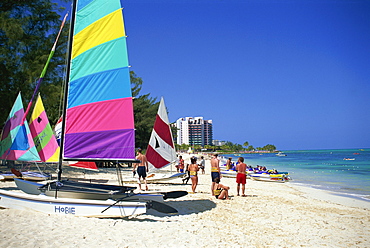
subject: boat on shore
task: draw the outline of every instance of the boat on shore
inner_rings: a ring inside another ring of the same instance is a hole
[[[282,182],[282,183],[290,181],[291,179],[288,172],[270,173],[266,172],[262,172],[260,173],[256,173],[250,174],[250,178],[257,181],[263,181],[278,182]]]

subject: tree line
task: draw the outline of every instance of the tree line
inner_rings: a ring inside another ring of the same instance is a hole
[[[242,152],[263,151],[272,152],[276,151],[276,146],[271,144],[268,144],[262,147],[257,147],[255,148],[247,142],[246,141],[243,145],[231,142],[232,141],[226,141],[224,145],[218,146],[210,145],[206,145],[203,147],[199,145],[189,145],[185,144],[179,145],[176,144],[176,149],[180,151],[187,151],[190,149],[194,150],[196,152],[206,151],[211,152],[218,152],[222,153],[237,152],[237,153]]]

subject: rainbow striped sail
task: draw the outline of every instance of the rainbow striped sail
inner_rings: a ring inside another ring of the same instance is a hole
[[[126,41],[121,0],[84,0],[77,3],[72,49],[70,74],[68,88],[67,105],[66,109],[63,154],[63,160],[82,160],[86,159],[97,160],[135,160],[134,121],[133,108]]]
[[[40,158],[37,152],[36,148],[32,139],[29,127],[27,121],[23,122],[24,114],[24,110],[21,95],[21,93],[19,93],[6,122],[3,130],[0,142],[0,159],[12,160],[25,161],[40,161]]]
[[[29,127],[38,153],[42,162],[59,162],[59,146],[57,142],[47,117],[42,100],[39,94],[36,103],[34,109],[32,113]]]

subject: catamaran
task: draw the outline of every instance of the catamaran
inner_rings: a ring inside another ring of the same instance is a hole
[[[157,201],[146,195],[132,193],[134,187],[128,187],[100,184],[93,184],[61,180],[62,172],[62,163],[70,161],[94,161],[120,163],[131,163],[138,162],[135,158],[135,141],[133,108],[125,32],[123,18],[123,10],[120,0],[92,0],[78,1],[74,0],[72,11],[68,60],[67,69],[67,80],[64,98],[64,108],[57,180],[41,186],[34,184],[33,191],[41,190],[43,194],[22,193],[0,190],[0,206],[5,208],[30,209],[47,213],[68,214],[96,217],[118,217],[141,214],[145,213],[147,208],[152,207],[159,211],[167,213],[177,213],[176,209]],[[165,192],[153,194],[155,199],[175,198],[184,195],[182,192]],[[26,181],[16,180],[22,184]]]

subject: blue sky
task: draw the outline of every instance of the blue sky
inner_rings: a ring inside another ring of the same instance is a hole
[[[144,80],[142,94],[149,93],[151,97],[164,97],[171,122],[175,122],[179,117],[198,116],[213,120],[214,138],[240,144],[247,141],[255,147],[273,144],[279,149],[307,149],[370,148],[370,1],[336,1],[320,0],[280,1],[248,0],[128,0],[123,2],[130,64],[137,75]]]

